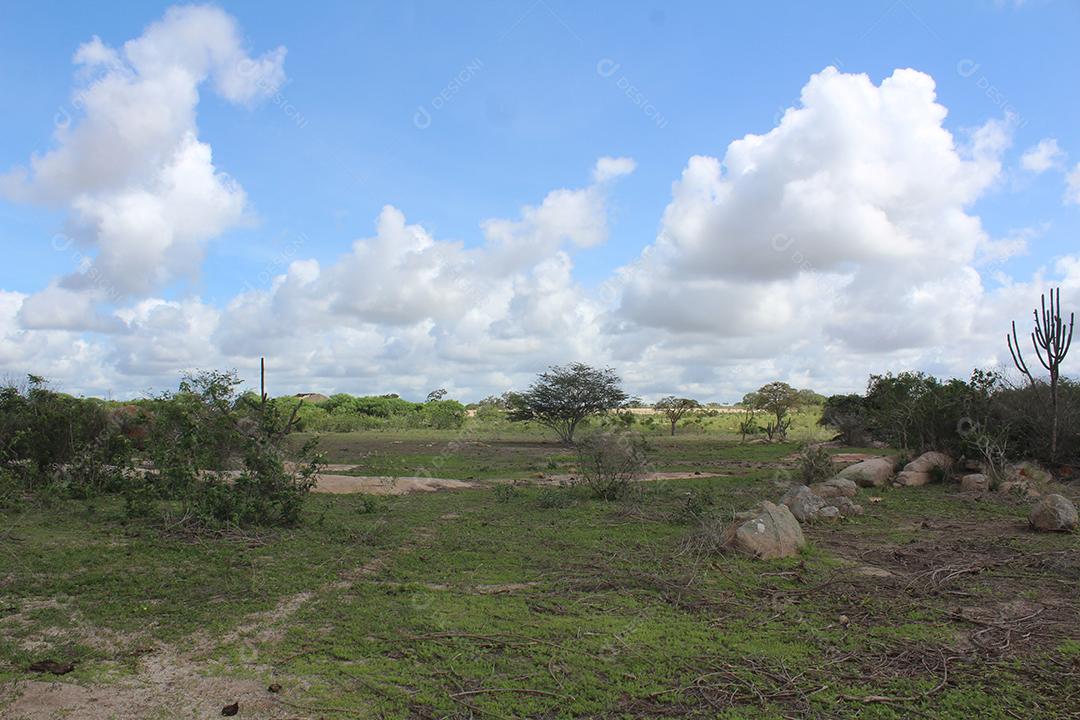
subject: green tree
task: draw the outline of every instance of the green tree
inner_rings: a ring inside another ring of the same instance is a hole
[[[565,444],[572,444],[575,431],[581,422],[590,416],[622,407],[629,398],[620,386],[621,380],[611,368],[597,369],[579,362],[564,366],[553,366],[546,372],[540,374],[526,392],[509,395],[510,409],[507,418],[514,422],[534,421],[554,431]]]
[[[796,390],[786,383],[782,382],[772,382],[763,386],[753,394],[752,402],[760,409],[772,415],[774,419],[765,428],[770,440],[776,437],[783,440],[792,421],[788,416],[799,404],[799,396]]]
[[[664,414],[667,418],[671,425],[671,435],[675,436],[677,423],[686,415],[701,408],[701,404],[695,400],[687,398],[679,398],[672,396],[668,396],[655,403],[654,408]]]

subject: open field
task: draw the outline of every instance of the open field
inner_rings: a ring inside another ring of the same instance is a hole
[[[812,546],[796,560],[760,562],[710,553],[688,511],[702,507],[721,518],[781,493],[796,445],[739,444],[706,433],[651,438],[654,471],[702,474],[645,484],[625,502],[602,502],[540,478],[573,473],[574,454],[536,434],[399,433],[334,434],[323,438],[329,461],[352,466],[355,475],[429,475],[474,481],[475,489],[381,497],[315,494],[308,500],[307,523],[298,528],[210,538],[125,523],[119,503],[69,501],[5,516],[0,535],[0,716],[7,718],[210,718],[235,701],[241,718],[643,717],[1080,718],[1080,539],[1074,534],[1036,534],[1026,529],[1027,502],[1006,496],[965,494],[947,485],[859,492],[867,514],[841,524],[804,526]],[[57,677],[27,671],[42,658],[74,663],[73,672]]]

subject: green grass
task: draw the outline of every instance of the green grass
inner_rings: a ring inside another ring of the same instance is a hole
[[[1061,717],[1055,702],[1080,692],[1073,663],[1077,655],[1077,536],[1027,534],[1022,504],[957,495],[948,486],[872,491],[883,499],[845,525],[807,528],[812,546],[798,558],[768,563],[695,552],[695,527],[678,521],[690,490],[707,488],[721,518],[779,493],[770,464],[789,456],[797,445],[740,445],[690,433],[652,441],[658,469],[703,469],[702,478],[648,484],[630,503],[592,501],[581,490],[523,486],[504,494],[485,489],[388,498],[368,513],[357,496],[312,496],[302,528],[267,532],[246,541],[180,538],[123,521],[115,502],[71,503],[4,516],[0,538],[0,683],[27,678],[26,665],[43,657],[64,657],[79,663],[64,682],[107,683],[138,674],[140,658],[164,642],[192,655],[206,673],[277,680],[297,717],[768,717],[953,718]],[[1054,601],[1052,642],[1014,637],[1012,649],[996,655],[962,650],[962,640],[979,627],[955,618],[959,608],[993,606],[1035,588],[1041,601]],[[564,448],[532,438],[503,436],[454,455],[449,476],[520,477],[574,462]],[[329,438],[339,459],[378,475],[441,455],[452,434],[359,434]],[[934,591],[919,574],[936,566],[1007,558],[1018,553],[1040,553],[1054,562],[1006,564],[968,573]],[[854,564],[889,565],[908,574],[886,581],[852,573]],[[311,594],[288,617],[251,619],[303,591]],[[941,687],[942,658],[949,659],[948,682]],[[860,702],[866,696],[888,696],[892,702]]]

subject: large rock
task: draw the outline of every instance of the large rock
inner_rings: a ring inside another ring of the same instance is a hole
[[[932,451],[924,453],[914,460],[905,465],[904,471],[921,472],[929,473],[935,468],[941,468],[947,470],[951,469],[952,461],[948,456],[942,453]]]
[[[900,487],[913,487],[926,485],[930,483],[933,479],[929,472],[919,472],[903,470],[893,479],[893,485]]]
[[[806,522],[815,520],[821,509],[826,506],[826,501],[804,484],[790,488],[779,501],[781,505],[786,506],[799,522]]]
[[[961,490],[965,492],[987,492],[990,488],[990,483],[989,479],[986,475],[979,473],[973,473],[962,477],[960,483]]]
[[[850,479],[841,477],[835,477],[820,483],[816,483],[809,487],[813,492],[823,498],[844,497],[854,497],[858,491],[858,487],[854,481]]]
[[[1068,531],[1076,528],[1078,523],[1078,515],[1076,507],[1069,499],[1059,494],[1049,494],[1039,500],[1033,508],[1029,516],[1030,525],[1037,530],[1047,532]]]
[[[876,457],[856,463],[845,468],[838,473],[838,477],[851,480],[861,487],[881,487],[888,483],[894,473],[894,460],[887,457]]]
[[[941,452],[927,452],[905,465],[903,470],[893,480],[893,485],[910,487],[926,485],[934,480],[934,471],[939,468],[948,471],[951,467],[951,459]]]
[[[762,501],[759,505],[726,528],[721,540],[723,547],[760,559],[770,559],[794,556],[805,546],[806,542],[799,523],[789,509],[783,505],[779,506],[767,501]]]

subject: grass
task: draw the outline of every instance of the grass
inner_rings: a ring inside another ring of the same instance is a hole
[[[725,518],[763,498],[776,499],[775,464],[795,453],[796,445],[741,445],[690,434],[652,440],[657,469],[702,469],[701,478],[650,483],[626,503],[595,502],[575,488],[541,488],[522,483],[513,493],[482,489],[387,498],[370,508],[357,496],[312,496],[305,526],[230,540],[177,537],[125,523],[112,501],[67,503],[5,516],[0,538],[0,683],[27,679],[26,665],[45,656],[75,660],[77,669],[63,681],[99,685],[139,679],[140,660],[167,645],[196,663],[201,673],[279,682],[290,717],[770,717],[953,718],[1064,717],[1078,685],[1080,541],[1071,535],[1035,535],[1024,530],[1025,506],[1007,498],[975,499],[945,485],[879,492],[864,516],[838,526],[808,527],[811,547],[798,558],[768,563],[697,553],[694,527],[679,518],[690,492],[703,489],[714,498],[710,511]],[[534,437],[481,437],[474,448],[446,454],[447,433],[360,434],[329,438],[336,461],[357,463],[361,474],[393,474],[445,454],[448,477],[520,477],[574,462],[564,448]],[[1002,609],[1024,593],[1044,608],[1034,621]],[[886,579],[855,572],[863,564],[891,571]]]

